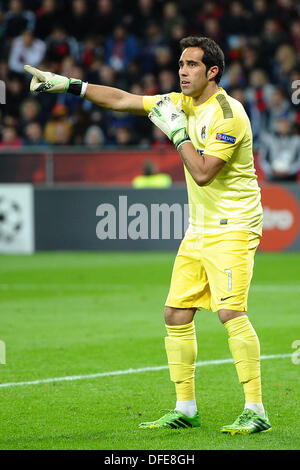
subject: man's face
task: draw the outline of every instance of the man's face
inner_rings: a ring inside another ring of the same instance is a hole
[[[179,60],[179,73],[181,90],[184,95],[194,97],[199,96],[207,85],[209,81],[207,76],[205,64],[201,61],[205,51],[198,47],[188,47],[183,51]]]

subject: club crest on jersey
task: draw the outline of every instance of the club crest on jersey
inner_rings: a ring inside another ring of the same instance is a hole
[[[221,133],[217,133],[216,135],[216,139],[225,142],[234,144],[236,140],[236,137]]]
[[[203,140],[206,136],[206,126],[203,126],[201,130],[201,137]]]

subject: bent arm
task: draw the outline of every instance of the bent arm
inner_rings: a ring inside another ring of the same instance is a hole
[[[191,142],[184,142],[178,149],[179,153],[184,164],[198,186],[204,186],[210,184],[213,180],[219,171],[222,169],[226,162],[220,158],[213,156],[204,154],[203,156],[199,155],[195,149]]]
[[[120,89],[101,85],[88,84],[86,89],[85,98],[91,101],[97,105],[105,108],[121,112],[131,112],[135,114],[146,115],[148,114],[144,109],[142,96],[129,93]]]

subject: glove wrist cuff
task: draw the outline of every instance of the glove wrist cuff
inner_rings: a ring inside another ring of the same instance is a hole
[[[179,146],[186,142],[191,142],[191,140],[187,132],[186,128],[181,128],[183,129],[180,129],[174,133],[171,139],[177,150],[179,147]]]
[[[65,92],[78,96],[82,97],[83,98],[85,94],[87,87],[88,82],[82,82],[81,80],[70,78],[66,87]]]

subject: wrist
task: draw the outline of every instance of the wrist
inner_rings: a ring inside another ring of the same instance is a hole
[[[179,146],[186,142],[191,142],[191,140],[187,132],[186,128],[181,128],[174,132],[172,136],[171,135],[171,139],[173,143],[177,150],[179,147]]]
[[[83,82],[82,80],[70,78],[68,81],[68,83],[65,92],[72,94],[76,96],[79,96],[83,98],[85,95],[88,83],[87,82]]]

